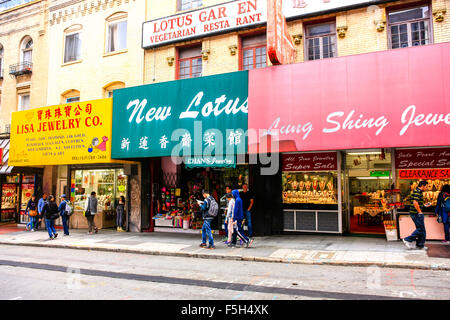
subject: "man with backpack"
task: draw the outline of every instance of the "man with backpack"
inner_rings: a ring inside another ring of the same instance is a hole
[[[66,200],[66,195],[64,194],[62,195],[61,196],[61,202],[58,209],[62,218],[62,220],[64,231],[64,236],[69,236],[69,219],[73,212],[72,208],[69,201]]]
[[[435,212],[438,216],[438,222],[443,223],[444,229],[445,239],[441,242],[449,244],[450,242],[450,216],[449,218],[450,212],[450,185],[446,183],[442,188],[439,194],[436,207]]]
[[[218,205],[215,199],[211,196],[209,192],[203,189],[202,193],[205,200],[201,206],[202,217],[204,221],[202,229],[202,242],[199,246],[209,249],[215,249],[214,242],[211,230],[211,221],[217,217],[219,209]],[[206,245],[206,239],[208,236],[209,246]]]

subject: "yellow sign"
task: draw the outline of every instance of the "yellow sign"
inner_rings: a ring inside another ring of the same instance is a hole
[[[80,164],[105,163],[119,162],[111,160],[112,105],[112,99],[103,99],[84,102],[78,102],[62,105],[41,108],[12,113],[10,150],[9,155],[9,166],[17,166],[59,165]]]

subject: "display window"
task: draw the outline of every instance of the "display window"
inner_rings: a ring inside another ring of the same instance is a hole
[[[35,192],[35,179],[34,175],[25,175],[22,177],[21,190],[21,194],[20,215],[20,223],[28,223],[29,221],[29,216],[25,214],[25,212],[28,202],[31,198],[32,196]]]
[[[157,203],[156,214],[153,218],[155,227],[171,228],[197,232],[202,229],[203,221],[199,201],[203,201],[202,190],[205,189],[210,191],[211,195],[215,198],[219,205],[219,218],[212,221],[211,228],[217,231],[224,229],[225,211],[227,204],[225,197],[225,189],[227,185],[234,189],[241,189],[244,183],[248,184],[248,178],[249,174],[248,165],[237,165],[236,168],[193,168],[189,169],[182,167],[182,175],[179,181],[175,178],[170,181],[163,182],[160,188]],[[165,180],[169,180],[167,176]]]
[[[71,202],[74,203],[75,212],[79,215],[74,219],[81,219],[84,225],[85,220],[81,218],[85,208],[86,201],[92,192],[96,192],[96,197],[98,201],[97,210],[101,215],[100,228],[109,228],[115,226],[116,214],[115,210],[121,195],[126,198],[127,192],[127,178],[122,169],[99,169],[91,170],[88,169],[84,170],[76,170],[72,172]]]
[[[283,203],[298,203],[321,204],[337,204],[337,172],[298,172],[294,171],[292,172],[283,172],[282,177]]]

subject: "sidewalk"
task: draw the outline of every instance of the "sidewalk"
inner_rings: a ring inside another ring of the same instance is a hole
[[[93,250],[146,254],[218,259],[304,264],[355,266],[374,266],[419,269],[450,270],[450,259],[429,257],[426,251],[412,250],[407,250],[401,241],[389,242],[382,238],[372,238],[326,235],[286,235],[263,237],[256,237],[252,248],[238,247],[233,249],[229,248],[221,241],[222,236],[215,236],[216,250],[210,250],[198,247],[201,241],[200,235],[169,233],[118,233],[112,230],[100,230],[98,234],[92,235],[87,235],[85,230],[71,230],[71,236],[64,237],[61,229],[57,239],[49,240],[46,230],[35,232],[21,231],[4,234],[0,234],[0,245],[16,245]],[[429,241],[426,246],[442,248],[450,249],[450,246],[439,242]]]

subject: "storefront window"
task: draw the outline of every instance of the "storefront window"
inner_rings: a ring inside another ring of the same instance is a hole
[[[337,172],[282,172],[283,198],[283,203],[298,203],[321,204],[337,204]]]

